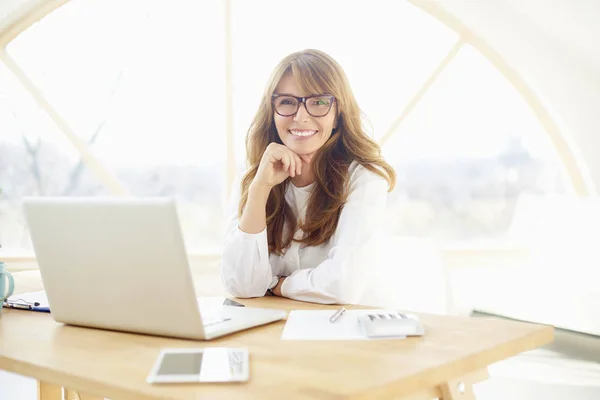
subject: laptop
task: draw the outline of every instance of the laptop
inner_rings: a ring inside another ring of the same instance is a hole
[[[229,306],[200,306],[211,303],[196,295],[174,200],[166,198],[126,198],[28,197],[23,200],[23,207],[52,316],[57,322],[87,327],[198,340],[208,340],[250,328],[284,319],[287,313],[283,310]]]

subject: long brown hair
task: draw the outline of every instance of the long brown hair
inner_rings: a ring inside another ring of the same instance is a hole
[[[305,95],[328,93],[336,97],[337,127],[329,139],[316,153],[312,161],[316,184],[310,196],[304,222],[299,221],[285,200],[285,193],[290,181],[289,179],[272,188],[266,205],[268,246],[270,253],[281,255],[292,242],[294,233],[299,227],[305,234],[304,238],[297,240],[305,246],[315,246],[327,242],[335,232],[341,212],[348,196],[348,168],[354,160],[371,171],[383,177],[388,181],[389,191],[393,190],[396,178],[394,169],[382,158],[380,147],[365,132],[362,126],[361,113],[343,70],[337,62],[324,52],[310,49],[294,53],[284,58],[276,67],[271,75],[257,112],[247,133],[246,143],[248,170],[241,182],[241,191],[242,195],[239,207],[240,217],[247,202],[249,187],[255,176],[264,151],[271,142],[282,144],[275,126],[271,98],[280,80],[286,73],[291,72]]]

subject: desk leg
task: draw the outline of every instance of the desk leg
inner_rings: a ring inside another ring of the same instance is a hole
[[[65,389],[65,400],[104,400],[104,397],[91,396],[89,395],[79,393],[76,391],[69,389]]]
[[[38,400],[63,400],[62,386],[60,385],[51,384],[44,382],[38,381]]]
[[[104,397],[91,396],[89,395],[79,393],[76,391],[65,388],[64,392],[65,396],[63,399],[63,388],[61,385],[51,384],[44,382],[38,381],[38,400],[104,400]]]
[[[473,389],[473,384],[484,380],[489,377],[486,369],[470,374],[458,379],[452,380],[440,386],[440,390],[442,395],[440,400],[475,400],[475,397]]]

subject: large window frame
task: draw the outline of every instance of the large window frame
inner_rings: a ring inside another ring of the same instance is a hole
[[[511,67],[504,58],[480,37],[470,30],[460,21],[431,0],[406,0],[411,4],[432,16],[458,34],[458,40],[404,108],[387,131],[379,140],[379,144],[383,145],[397,132],[399,127],[427,92],[439,76],[451,63],[464,44],[469,44],[476,49],[508,80],[527,103],[549,137],[556,151],[576,194],[580,196],[590,196],[593,185],[589,177],[585,175],[584,163],[571,149],[558,124],[541,100],[528,85],[516,70]],[[83,162],[106,187],[110,194],[117,196],[125,196],[129,194],[127,189],[91,152],[84,141],[77,136],[65,120],[6,51],[7,45],[30,26],[71,0],[34,0],[27,3],[0,33],[0,61],[4,63],[37,103],[50,117],[79,153]],[[233,65],[232,0],[223,0],[223,8],[225,47],[225,156],[226,198],[228,198],[235,178],[236,168],[233,117]],[[31,269],[30,264],[35,262],[35,256],[31,254],[12,254],[8,251],[0,249],[0,257],[9,263],[23,265],[23,269]],[[192,261],[213,263],[219,260],[220,254],[189,254]],[[455,249],[447,248],[447,252],[480,252],[482,249]]]

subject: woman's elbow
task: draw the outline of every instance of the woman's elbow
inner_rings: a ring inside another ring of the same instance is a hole
[[[252,287],[251,285],[247,285],[241,284],[232,279],[227,279],[223,278],[223,285],[226,291],[235,297],[240,298],[251,298],[260,297],[264,296],[266,290],[263,290],[257,287]]]
[[[238,288],[234,289],[227,289],[227,290],[233,297],[242,298],[252,298],[263,297],[265,293],[260,293],[257,291],[244,290],[241,288]]]

